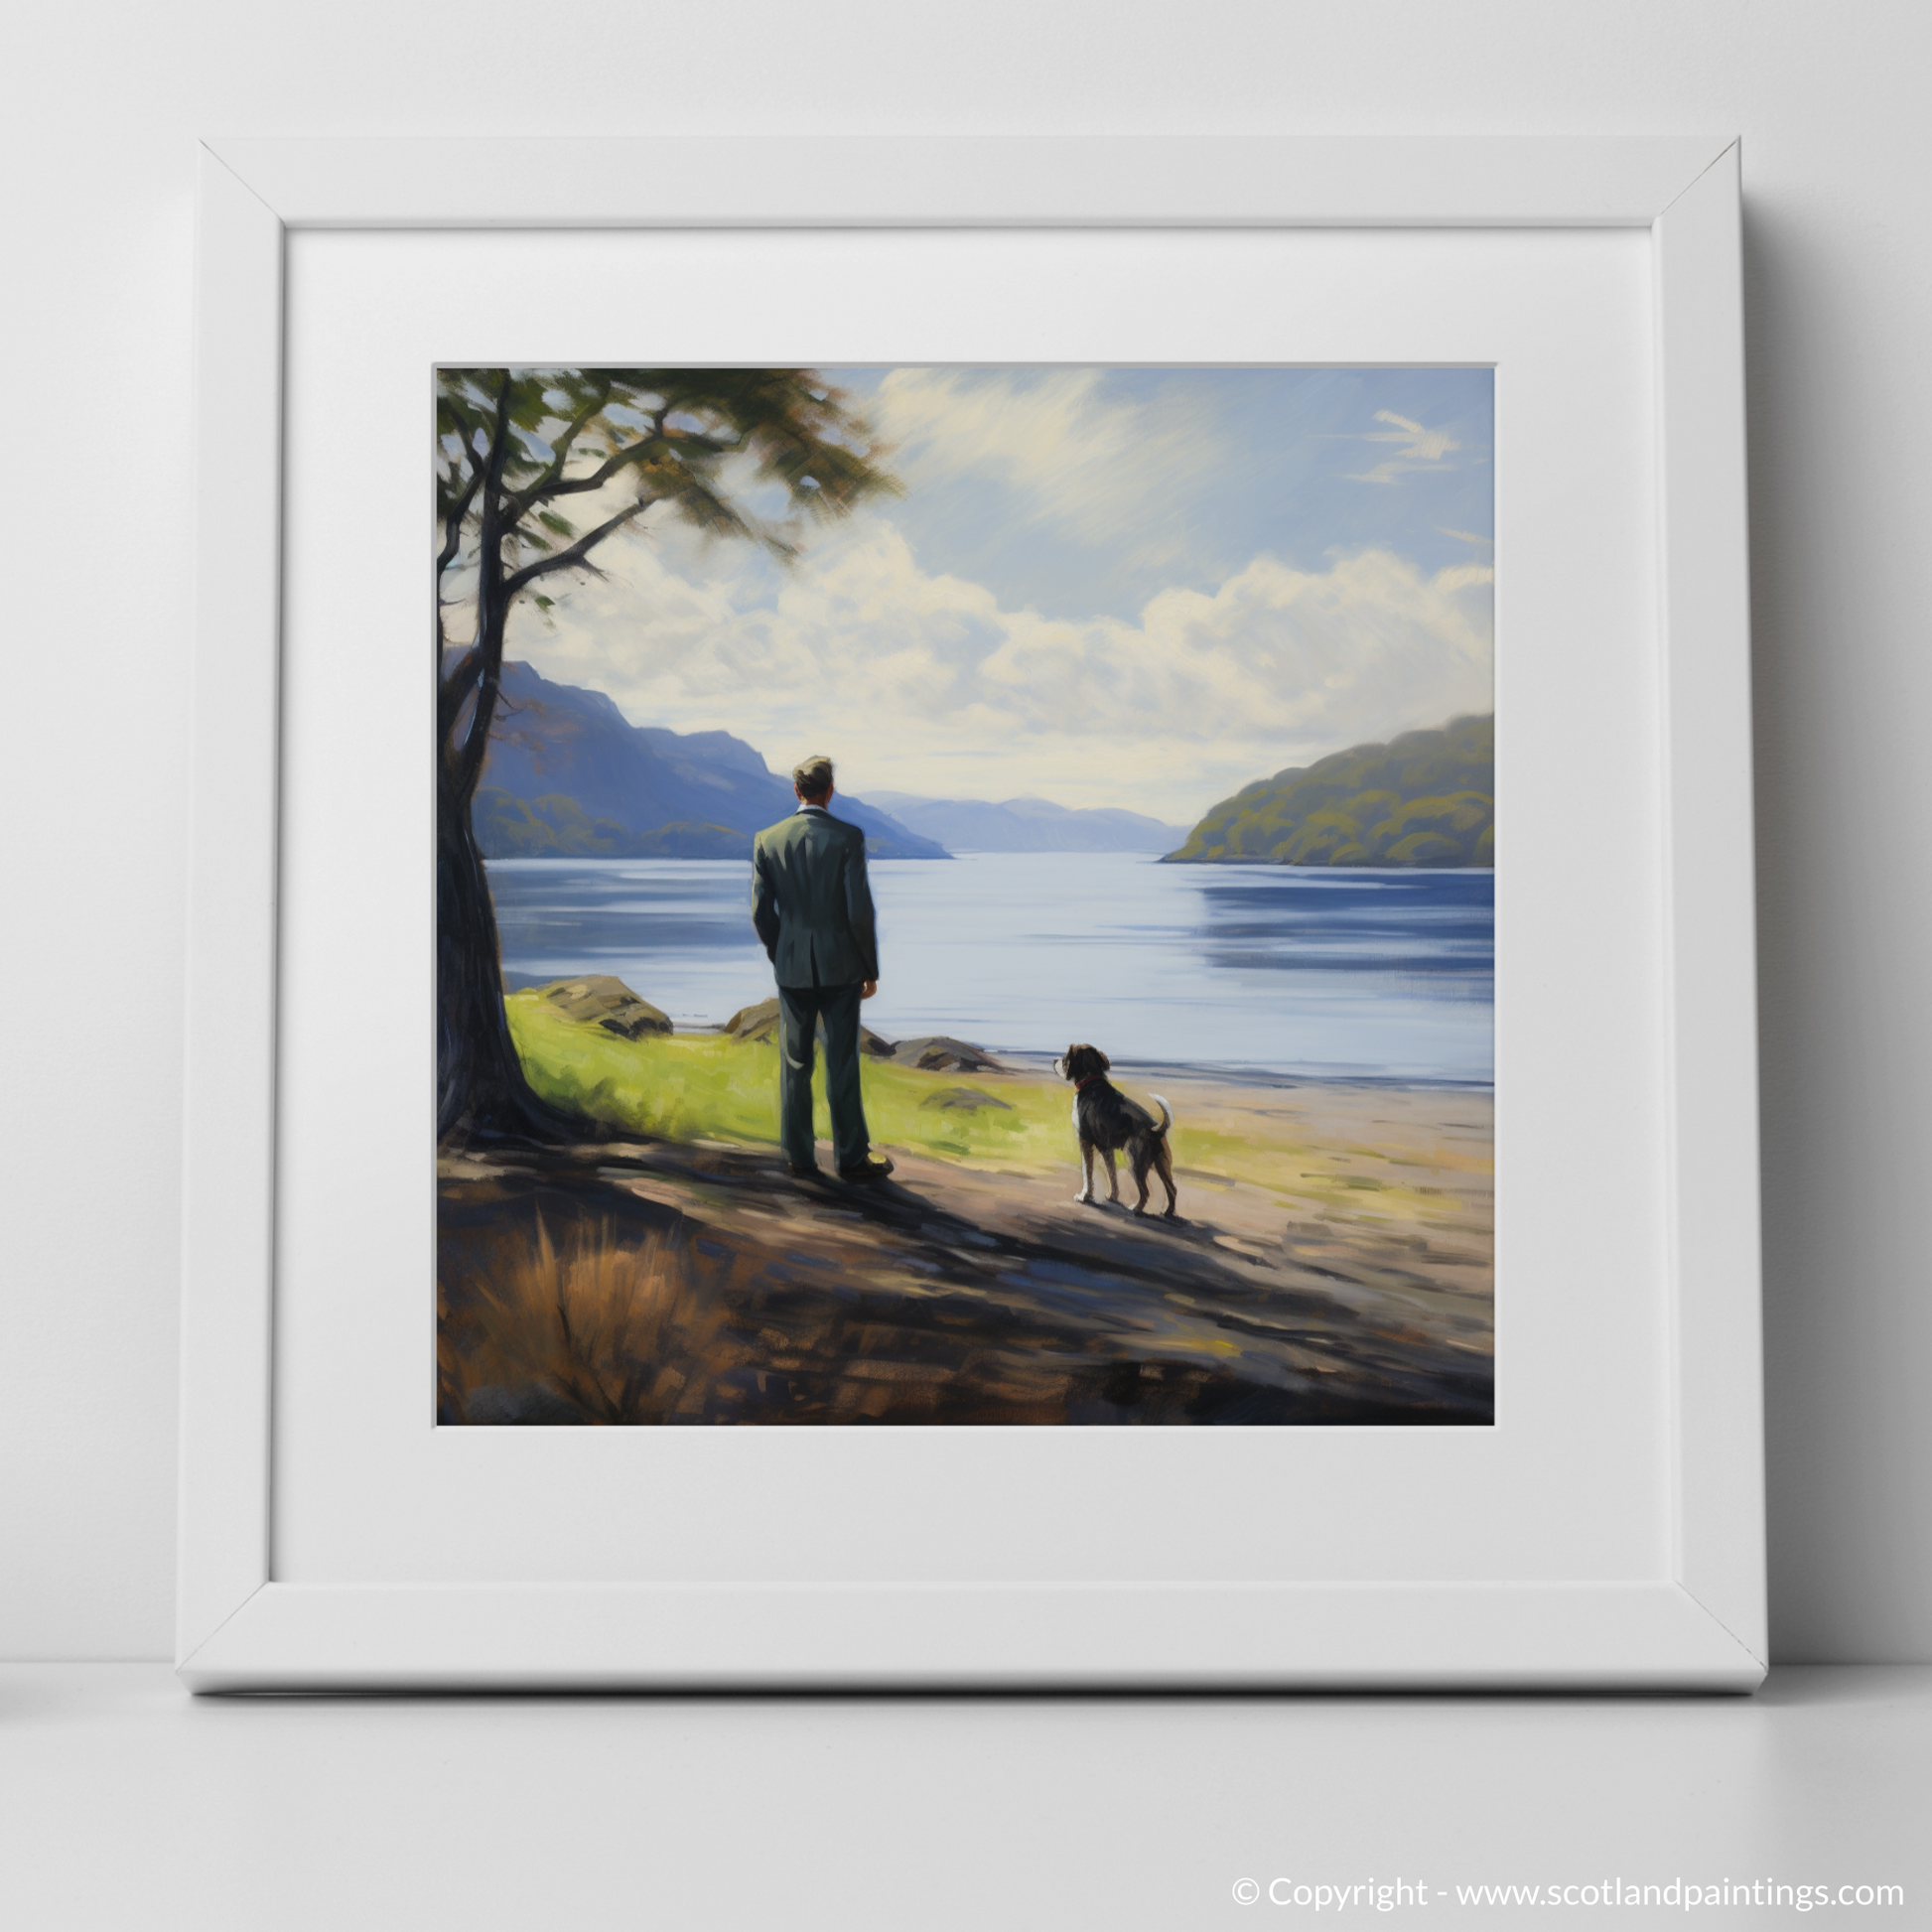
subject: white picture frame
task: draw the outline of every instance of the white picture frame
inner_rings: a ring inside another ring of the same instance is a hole
[[[206,144],[201,169],[198,287],[200,555],[188,993],[178,1671],[191,1689],[858,1687],[1754,1688],[1765,1671],[1752,870],[1738,148],[1720,137],[1611,139],[232,140]],[[1518,1579],[1041,1584],[985,1578],[944,1582],[372,1583],[276,1580],[271,1558],[284,262],[288,231],[309,228],[775,227],[1620,227],[1648,231],[1655,301],[1664,835],[1665,1260],[1670,1354],[1659,1564],[1650,1576],[1549,1583]]]

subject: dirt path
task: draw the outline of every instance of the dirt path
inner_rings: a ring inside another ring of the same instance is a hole
[[[1238,1090],[1169,1078],[1163,1088],[1192,1122],[1265,1113],[1311,1152],[1270,1186],[1180,1170],[1181,1221],[1073,1201],[1078,1168],[1043,1174],[980,1170],[895,1151],[892,1180],[865,1188],[795,1181],[772,1153],[719,1145],[634,1144],[444,1165],[446,1251],[466,1223],[500,1223],[506,1204],[674,1229],[734,1258],[739,1332],[756,1335],[771,1370],[735,1412],[753,1420],[1487,1422],[1490,1408],[1492,1334],[1485,1098],[1335,1088]]]

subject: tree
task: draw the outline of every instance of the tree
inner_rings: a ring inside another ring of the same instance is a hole
[[[507,368],[439,370],[437,404],[436,658],[437,662],[438,1138],[468,1142],[541,1142],[576,1137],[584,1125],[538,1099],[524,1079],[503,1012],[498,933],[471,810],[499,705],[506,621],[520,599],[547,609],[552,600],[533,587],[568,573],[601,574],[591,553],[628,528],[648,533],[650,513],[683,520],[714,536],[754,540],[783,560],[795,555],[802,521],[840,516],[871,495],[899,489],[844,396],[807,369]],[[788,512],[779,522],[759,520],[742,503],[749,490],[776,488]],[[451,643],[452,613],[469,610],[468,642]],[[584,525],[563,513],[572,498]]]

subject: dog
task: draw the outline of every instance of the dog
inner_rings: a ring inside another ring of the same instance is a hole
[[[1177,1219],[1177,1199],[1168,1136],[1173,1120],[1166,1099],[1153,1094],[1164,1116],[1158,1125],[1148,1111],[1125,1096],[1105,1077],[1111,1065],[1107,1055],[1091,1044],[1075,1043],[1053,1062],[1055,1073],[1075,1085],[1076,1097],[1072,1117],[1081,1152],[1084,1184],[1075,1199],[1080,1205],[1093,1203],[1093,1161],[1096,1150],[1105,1158],[1110,1183],[1110,1203],[1121,1202],[1115,1153],[1127,1152],[1140,1197],[1131,1212],[1142,1216],[1148,1211],[1150,1171],[1159,1174],[1169,1199],[1163,1218]]]

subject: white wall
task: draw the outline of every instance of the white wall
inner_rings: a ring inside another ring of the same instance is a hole
[[[1932,133],[1922,94],[1932,16],[1910,0],[1356,0],[1073,4],[1068,0],[681,7],[590,0],[552,9],[372,0],[291,9],[242,0],[9,10],[1,298],[6,664],[0,698],[6,1051],[0,1165],[7,1192],[0,1315],[0,1657],[162,1655],[170,1648],[186,670],[190,637],[188,390],[194,140],[205,133],[934,132],[1737,132],[1744,136],[1758,695],[1774,1641],[1779,1659],[1932,1659],[1931,1300],[1924,1294],[1931,1012],[1921,825],[1931,823],[1925,423]]]

